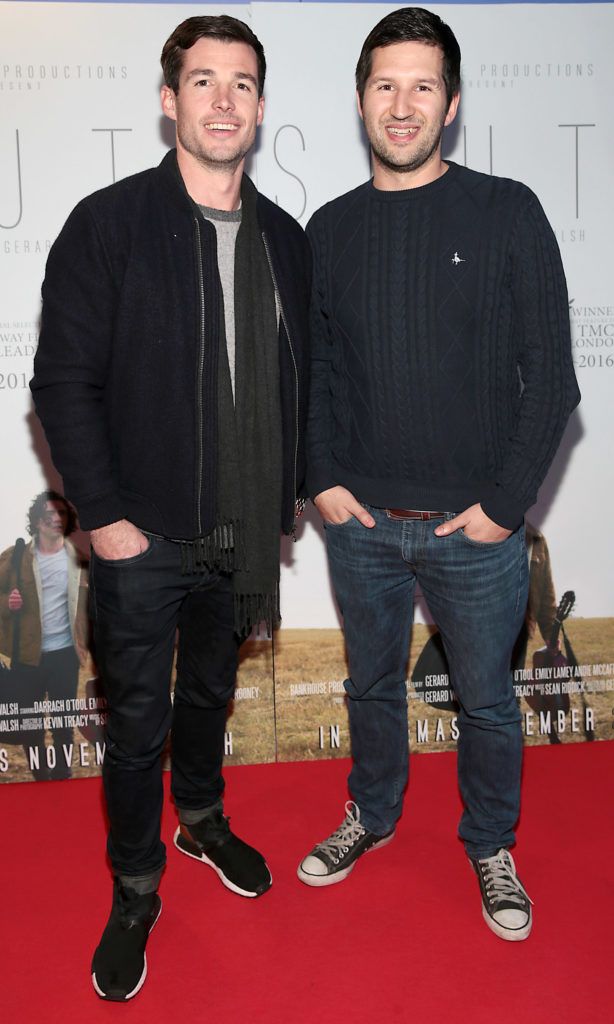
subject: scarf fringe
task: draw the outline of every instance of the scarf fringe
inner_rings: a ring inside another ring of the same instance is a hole
[[[251,632],[254,627],[258,627],[258,632],[262,622],[265,626],[267,638],[272,636],[273,629],[279,626],[281,620],[279,594],[279,588],[277,585],[273,594],[247,594],[235,593],[234,609],[235,613],[235,630],[240,636],[245,637]]]
[[[245,568],[245,555],[240,522],[236,520],[231,520],[225,523],[219,524],[207,535],[188,541],[181,541],[181,569],[182,575],[208,571],[231,572]]]
[[[218,525],[206,536],[190,541],[180,541],[182,575],[209,571],[230,573],[244,571],[247,567],[241,524],[239,520],[232,520]],[[255,628],[264,623],[269,639],[281,620],[279,584],[275,583],[271,593],[258,593],[254,594],[238,592],[234,593],[234,608],[235,630],[240,636],[245,637]]]

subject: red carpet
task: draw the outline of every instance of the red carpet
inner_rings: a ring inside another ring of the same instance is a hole
[[[613,795],[614,741],[526,750],[523,813],[516,856],[520,874],[535,902],[533,934],[526,943],[505,943],[494,936],[482,921],[477,884],[454,833],[459,811],[453,754],[415,756],[405,814],[393,844],[363,859],[347,881],[329,889],[311,890],[295,879],[296,864],[316,840],[325,837],[342,819],[347,761],[273,765],[228,769],[226,807],[236,831],[265,851],[275,880],[272,890],[259,900],[241,899],[223,888],[211,870],[179,854],[171,844],[176,817],[168,803],[163,826],[170,861],[160,890],[165,908],[148,945],[149,976],[142,992],[129,1005],[107,1004],[97,999],[89,980],[89,961],[108,912],[112,884],[102,857],[104,827],[99,780],[0,786],[3,813],[1,1001],[3,1019],[9,1022],[128,1021],[132,1024],[187,1021],[268,1024],[379,1024],[384,1022],[496,1024],[605,1024],[614,1020],[614,998],[611,984],[614,850]]]

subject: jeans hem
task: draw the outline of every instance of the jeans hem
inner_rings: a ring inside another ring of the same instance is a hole
[[[176,804],[180,823],[188,826],[196,824],[219,811],[223,811],[223,800],[220,796],[214,803],[198,808],[194,808],[182,807]]]
[[[144,895],[153,892],[157,892],[165,866],[165,862],[161,867],[150,872],[133,875],[127,874],[123,872],[113,872],[122,885],[135,891],[140,895]]]
[[[467,857],[471,860],[478,860],[487,859],[496,856],[501,848],[506,850],[509,848],[508,844],[503,843],[497,846],[490,847],[486,850],[474,851],[465,846],[465,850]]]
[[[397,819],[388,827],[382,832],[380,826],[376,829],[371,828],[369,824],[369,818],[367,814],[366,818],[358,805],[360,813],[360,822],[365,828],[369,832],[379,838],[383,838],[391,833],[396,827],[398,819]]]

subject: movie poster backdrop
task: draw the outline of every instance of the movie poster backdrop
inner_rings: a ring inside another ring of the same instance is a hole
[[[265,46],[268,64],[265,121],[248,169],[259,188],[305,225],[314,209],[369,177],[368,153],[355,106],[353,71],[364,36],[393,5],[337,3],[167,4],[6,3],[0,4],[0,414],[3,496],[0,506],[0,728],[0,782],[98,775],[104,756],[105,701],[91,651],[75,637],[76,679],[49,692],[13,658],[15,615],[7,605],[20,570],[14,550],[22,550],[22,572],[34,555],[26,526],[28,507],[41,490],[62,488],[31,405],[28,386],[37,339],[41,281],[49,247],[79,198],[159,161],[173,141],[172,126],[160,114],[159,50],[176,23],[196,13],[230,13],[249,21]],[[611,394],[614,377],[614,300],[610,243],[614,233],[610,170],[614,162],[612,97],[614,76],[609,47],[614,21],[612,4],[478,5],[430,6],[454,27],[463,53],[463,89],[459,117],[445,134],[444,156],[482,171],[523,180],[538,194],[556,233],[568,280],[574,360],[583,398],[526,525],[531,574],[530,609],[514,655],[515,684],[527,745],[587,742],[614,738],[614,540],[609,529]],[[349,742],[343,683],[347,673],[343,638],[327,572],[322,532],[315,510],[309,505],[297,531],[298,543],[282,541],[282,627],[273,640],[254,636],[243,648],[236,693],[227,724],[226,755],[229,764],[348,756]],[[420,596],[408,659],[408,725],[413,751],[454,750],[458,734],[456,704],[439,635]],[[86,562],[88,537],[78,531],[69,538]],[[28,614],[41,614],[35,587]],[[87,564],[80,575],[81,598],[87,592]]]

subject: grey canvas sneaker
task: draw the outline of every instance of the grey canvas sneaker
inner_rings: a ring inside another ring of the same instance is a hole
[[[363,854],[387,845],[394,837],[394,829],[382,836],[371,833],[360,823],[360,810],[354,802],[348,801],[345,806],[346,818],[336,831],[322,842],[317,844],[301,863],[297,872],[299,879],[308,885],[317,887],[330,885],[344,880],[354,868],[356,862]]]
[[[521,941],[529,936],[532,925],[532,902],[517,875],[513,858],[507,849],[501,848],[493,857],[469,860],[478,878],[482,900],[483,917],[493,932],[501,938],[508,941]]]

